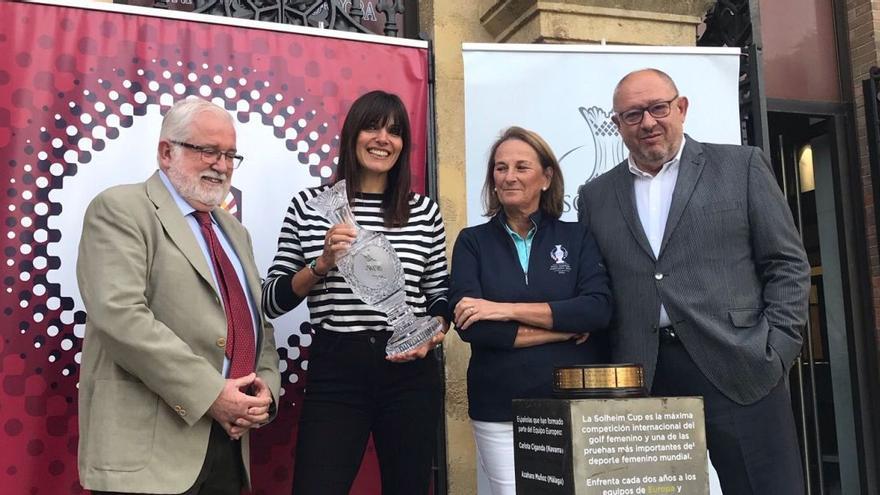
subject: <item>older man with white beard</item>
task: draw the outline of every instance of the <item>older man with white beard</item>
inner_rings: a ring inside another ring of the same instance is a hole
[[[233,217],[219,206],[229,191],[233,171],[241,162],[232,120],[224,109],[195,97],[175,104],[164,117],[158,147],[158,170],[145,183],[113,187],[96,196],[86,211],[77,267],[78,283],[88,314],[79,387],[79,475],[83,486],[95,493],[238,494],[250,485],[248,432],[273,418],[280,384],[277,355],[272,328],[261,313],[260,280],[247,230]]]

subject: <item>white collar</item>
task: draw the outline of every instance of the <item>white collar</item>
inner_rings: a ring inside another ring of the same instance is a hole
[[[630,153],[627,158],[628,168],[630,172],[638,177],[647,178],[649,179],[654,177],[654,176],[640,169],[633,160],[632,153]],[[686,141],[686,139],[683,135],[681,144],[676,154],[673,159],[663,164],[658,173],[658,175],[669,168],[671,168],[680,161]]]

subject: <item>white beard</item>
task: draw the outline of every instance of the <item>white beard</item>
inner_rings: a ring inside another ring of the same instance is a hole
[[[203,172],[197,176],[193,177],[182,172],[176,164],[172,164],[166,171],[167,176],[178,192],[183,198],[189,201],[194,201],[209,206],[213,208],[221,205],[223,200],[228,194],[230,187],[230,183],[227,179],[226,175],[217,173],[210,170]],[[201,176],[208,176],[224,180],[224,184],[215,187],[207,186],[201,182]]]

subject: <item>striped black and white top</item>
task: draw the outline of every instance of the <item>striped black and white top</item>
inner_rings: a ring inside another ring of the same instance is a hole
[[[406,299],[417,315],[447,316],[448,306],[447,296],[448,276],[445,249],[445,229],[437,203],[425,196],[413,194],[410,200],[410,217],[405,227],[385,228],[381,206],[381,194],[360,193],[356,196],[352,209],[358,224],[366,229],[383,233],[393,246],[404,267]],[[322,253],[326,234],[331,224],[305,203],[330,186],[325,186],[302,190],[294,196],[284,219],[278,241],[278,250],[263,287],[263,309],[271,319],[288,312],[303,301],[292,291],[291,280],[294,275]],[[389,330],[385,315],[358,299],[337,270],[333,268],[326,277],[314,285],[307,297],[312,326],[325,330],[344,332],[371,330]]]

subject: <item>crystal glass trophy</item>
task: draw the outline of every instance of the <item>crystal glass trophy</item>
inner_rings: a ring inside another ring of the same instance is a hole
[[[356,297],[386,314],[393,332],[386,346],[386,355],[400,354],[415,348],[429,341],[441,328],[441,324],[436,318],[427,316],[417,317],[405,299],[404,276],[403,267],[391,244],[383,234],[365,229],[356,223],[347,198],[345,181],[341,180],[306,203],[333,224],[348,223],[356,228],[356,237],[347,252],[337,260],[337,267]]]

